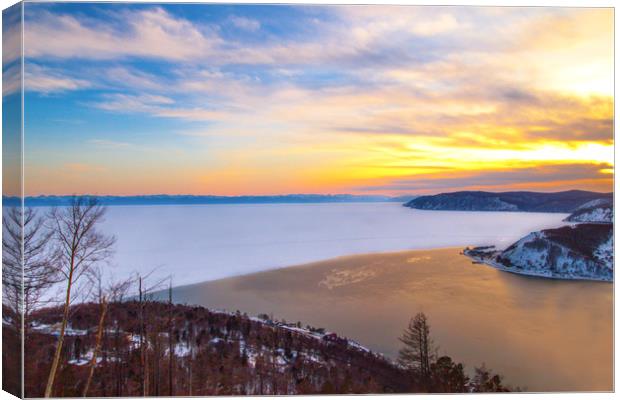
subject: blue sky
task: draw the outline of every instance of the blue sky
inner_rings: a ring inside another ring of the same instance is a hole
[[[26,194],[98,193],[103,194],[182,193],[197,194],[374,193],[396,194],[465,188],[558,190],[567,188],[606,189],[611,183],[612,146],[613,13],[610,9],[342,6],[269,6],[42,3],[25,3],[25,70]]]

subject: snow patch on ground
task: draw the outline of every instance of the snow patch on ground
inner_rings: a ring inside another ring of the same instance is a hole
[[[32,329],[41,333],[48,334],[56,336],[60,336],[61,323],[51,324],[46,324],[35,321],[31,325]],[[69,323],[65,329],[65,336],[84,336],[88,334],[88,330],[77,329],[73,329]]]
[[[181,342],[174,345],[174,354],[179,357],[185,357],[190,355],[192,351],[191,347],[186,343],[185,342]]]
[[[79,366],[89,365],[92,359],[93,355],[93,349],[89,349],[88,351],[78,358],[73,358],[68,360],[68,364]],[[96,356],[96,364],[100,364],[105,359],[101,356]],[[107,359],[108,362],[117,362],[116,358],[108,356]]]
[[[610,235],[608,239],[599,245],[597,249],[594,252],[594,256],[599,260],[609,265],[613,265],[614,252],[613,239],[613,235]]]

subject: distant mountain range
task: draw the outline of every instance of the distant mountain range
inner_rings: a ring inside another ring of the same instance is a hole
[[[425,210],[494,211],[556,212],[561,213],[569,213],[588,202],[599,199],[607,199],[612,202],[613,193],[604,193],[575,190],[552,193],[529,192],[525,191],[515,192],[501,192],[465,191],[417,197],[404,204],[407,207]]]
[[[373,196],[342,194],[329,195],[309,194],[292,194],[288,195],[262,196],[222,196],[200,195],[150,195],[128,196],[94,196],[104,205],[179,205],[202,204],[253,204],[288,203],[292,204],[309,203],[337,203],[370,202],[405,202],[410,200],[415,196],[401,196],[395,197],[372,195]],[[25,206],[60,206],[69,204],[73,196],[30,196],[25,198]],[[18,197],[3,196],[3,205],[8,206],[17,206],[21,203]]]

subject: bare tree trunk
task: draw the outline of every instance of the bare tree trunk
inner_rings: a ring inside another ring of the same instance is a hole
[[[147,347],[144,352],[144,384],[144,397],[150,396],[149,395],[149,374],[148,361],[149,363],[148,356],[148,347]],[[145,329],[146,342],[148,346],[148,335],[145,327]]]
[[[146,307],[147,301],[146,302],[147,291],[145,290],[143,294],[142,313],[142,322],[143,326],[142,328],[144,340],[143,345],[143,358],[144,372],[143,395],[144,397],[149,396],[149,387],[150,381],[149,370],[148,347],[149,342],[148,335],[147,322],[148,318],[144,315],[146,311]]]
[[[44,395],[47,398],[51,397],[55,378],[61,354],[64,341],[65,332],[68,320],[71,295],[71,291],[74,268],[74,256],[71,257],[71,267],[69,272],[63,316],[60,332],[54,357],[48,379]]]
[[[142,276],[139,279],[139,312],[140,350],[140,390],[143,396],[146,396],[144,383],[145,381],[145,367],[144,363],[145,359],[144,350],[144,319],[143,304],[142,281]]]
[[[173,385],[173,360],[174,352],[172,335],[173,331],[172,326],[172,288],[170,283],[169,290],[169,300],[168,298],[169,305],[168,328],[168,339],[169,355],[168,366],[169,372],[168,376],[169,392],[168,394],[171,398],[174,394]]]
[[[120,338],[120,325],[118,320],[116,320],[115,335],[114,341],[115,351],[115,355],[116,389],[116,397],[122,397],[121,386],[121,378],[122,380],[121,371],[121,366],[120,359],[121,361]]]
[[[193,382],[192,372],[193,352],[194,351],[190,350],[190,355],[188,368],[189,378],[189,396],[192,396],[192,380]]]
[[[159,327],[160,329],[159,323],[156,323],[155,328],[155,333],[153,338],[154,342],[153,363],[153,394],[155,397],[159,396],[160,370],[160,361],[161,357],[160,352]]]
[[[104,323],[107,310],[107,302],[105,297],[103,296],[101,306],[101,311],[97,334],[96,338],[96,342],[92,357],[90,362],[90,366],[89,373],[83,392],[82,397],[86,397],[89,389],[97,362],[96,361],[98,352],[100,348],[103,334],[104,327]]]

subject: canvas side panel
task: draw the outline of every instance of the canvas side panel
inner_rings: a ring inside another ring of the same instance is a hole
[[[22,15],[23,9],[21,2],[3,11],[3,39],[2,70],[3,87],[2,100],[3,104],[2,123],[2,178],[3,210],[2,293],[2,383],[2,390],[22,398],[22,365],[23,343],[22,339],[23,325],[22,317],[23,275],[23,250],[22,195],[23,191],[22,172],[23,115],[22,102],[23,97],[22,88]]]

